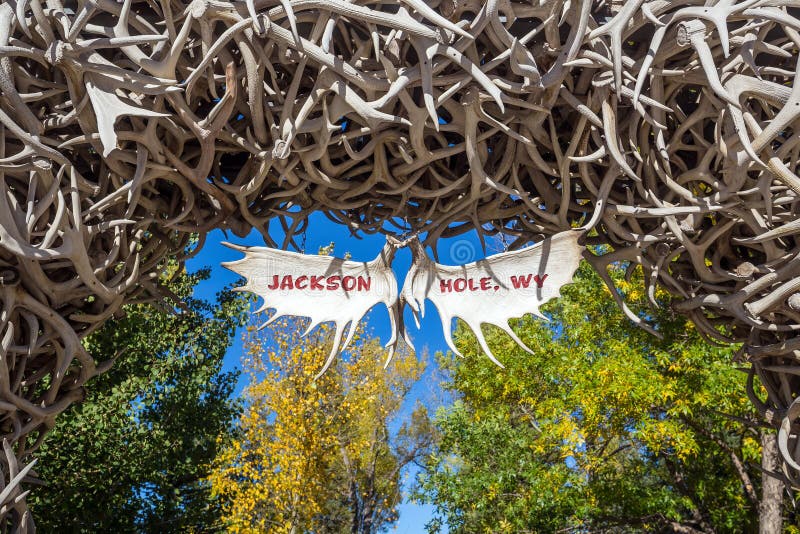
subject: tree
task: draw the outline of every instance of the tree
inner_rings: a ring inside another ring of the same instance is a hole
[[[545,306],[552,323],[523,319],[515,327],[534,355],[519,349],[504,333],[493,330],[489,340],[507,368],[501,371],[481,356],[473,335],[460,325],[454,337],[466,359],[439,358],[450,376],[446,385],[458,396],[453,406],[438,413],[436,421],[442,440],[419,479],[418,497],[436,505],[436,518],[428,527],[435,532],[445,523],[455,532],[655,531],[676,532],[742,532],[756,528],[758,520],[760,439],[771,434],[760,428],[744,393],[746,376],[732,365],[733,349],[709,346],[686,320],[673,317],[662,298],[662,309],[646,312],[662,334],[663,341],[633,326],[619,311],[597,275],[582,266],[574,283],[562,289],[563,297]],[[613,273],[627,301],[640,305],[646,300],[637,283],[627,283],[620,270]]]
[[[210,479],[215,493],[222,497],[230,532],[347,532],[369,534],[384,530],[397,519],[397,506],[401,501],[401,471],[427,453],[432,442],[431,428],[424,406],[418,402],[409,415],[408,403],[412,387],[424,371],[424,364],[407,351],[400,350],[386,370],[382,369],[386,356],[377,339],[358,333],[344,357],[339,358],[323,376],[314,380],[330,350],[330,332],[325,324],[303,338],[297,321],[283,321],[261,332],[251,326],[246,344],[247,358],[243,366],[251,381],[244,394],[246,408],[238,423],[238,437],[222,451]],[[394,433],[400,417],[406,420]]]
[[[47,485],[32,492],[30,500],[39,529],[44,532],[165,532],[213,530],[220,516],[205,479],[218,449],[224,442],[240,406],[231,398],[236,380],[235,373],[221,372],[222,360],[237,327],[244,323],[249,302],[239,294],[223,291],[213,303],[190,297],[196,284],[210,275],[206,270],[191,275],[181,274],[169,287],[186,305],[181,313],[144,304],[126,306],[124,317],[110,321],[86,340],[89,351],[99,360],[117,358],[111,370],[89,382],[87,399],[60,417],[39,452],[38,473]]]

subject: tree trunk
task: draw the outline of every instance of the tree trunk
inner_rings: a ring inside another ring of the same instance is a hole
[[[352,514],[351,534],[357,534],[360,532],[362,511],[361,502],[357,484],[354,480],[350,480],[350,487],[351,511]]]
[[[782,529],[782,516],[783,482],[767,473],[772,472],[779,473],[781,468],[780,464],[781,460],[778,449],[777,438],[774,432],[764,431],[761,434],[762,458],[762,496],[759,508],[759,534],[779,534]]]

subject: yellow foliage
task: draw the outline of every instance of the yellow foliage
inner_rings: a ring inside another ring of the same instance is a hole
[[[318,379],[314,379],[328,355],[330,329],[323,325],[304,338],[299,336],[303,329],[295,322],[284,321],[267,330],[248,329],[245,341],[244,371],[250,382],[244,393],[246,408],[237,424],[238,438],[218,456],[210,481],[214,493],[222,498],[226,521],[230,532],[241,533],[271,532],[286,533],[320,531],[320,521],[331,514],[331,504],[341,500],[342,478],[352,476],[378,455],[387,463],[393,457],[385,450],[375,450],[388,442],[378,434],[387,432],[387,419],[399,411],[410,388],[421,376],[425,366],[413,355],[401,350],[387,370],[382,369],[385,353],[375,340],[358,333],[349,351]],[[377,502],[393,515],[399,494],[395,487]]]

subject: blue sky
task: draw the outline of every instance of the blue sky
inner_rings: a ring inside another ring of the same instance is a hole
[[[209,236],[202,250],[198,255],[187,262],[187,268],[191,271],[204,267],[211,267],[212,276],[197,287],[196,296],[212,300],[215,294],[225,286],[236,282],[238,275],[221,267],[221,262],[239,259],[242,254],[222,245],[221,241],[250,246],[264,246],[263,238],[255,231],[244,239],[215,230]],[[333,223],[322,214],[316,213],[310,217],[304,252],[316,254],[320,247],[335,243],[334,255],[341,257],[350,252],[354,261],[368,261],[377,256],[386,241],[382,235],[361,235],[356,239],[345,225]],[[449,264],[464,264],[500,251],[500,242],[488,240],[485,254],[476,236],[473,232],[458,237],[440,240],[438,244],[439,263]],[[406,323],[418,352],[429,351],[431,366],[435,365],[432,356],[435,352],[448,350],[442,332],[441,323],[434,307],[428,302],[420,330],[416,328],[410,310],[406,310]],[[425,532],[424,525],[431,517],[431,507],[405,502],[400,509],[400,519],[392,532],[409,534]],[[379,304],[367,317],[369,327],[384,343],[389,337],[388,316],[384,307]],[[411,263],[411,255],[409,249],[400,249],[393,263],[393,269],[400,288]],[[224,365],[225,371],[239,367],[242,354],[242,335],[237,335],[225,358]],[[421,398],[431,386],[431,375],[434,369],[429,369],[413,396]],[[272,238],[279,242],[283,234],[276,232]],[[406,478],[411,477],[414,473],[407,473]],[[240,383],[237,392],[245,385]]]

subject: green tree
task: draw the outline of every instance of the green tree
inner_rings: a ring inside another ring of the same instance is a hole
[[[439,358],[449,377],[446,383],[458,400],[436,415],[441,441],[419,480],[419,498],[435,504],[436,516],[429,529],[436,532],[444,523],[454,532],[740,532],[754,530],[758,523],[760,438],[770,435],[759,428],[745,393],[746,375],[735,368],[733,350],[707,344],[688,321],[671,315],[666,301],[658,311],[646,311],[663,336],[663,341],[635,327],[620,313],[598,276],[583,266],[574,283],[562,289],[563,297],[544,307],[552,322],[523,319],[515,327],[534,355],[520,349],[498,329],[488,339],[507,369],[501,371],[481,355],[473,335],[460,325],[454,337],[466,359]],[[627,282],[621,270],[612,273],[628,301],[644,310],[645,296],[636,280]]]
[[[406,466],[427,456],[432,440],[431,425],[424,406],[411,403],[412,388],[424,371],[424,364],[406,350],[399,350],[386,370],[383,366],[387,354],[376,339],[358,332],[348,349],[319,379],[314,379],[331,349],[331,333],[325,324],[302,338],[299,321],[282,321],[260,331],[252,327],[246,343],[246,357],[243,367],[250,380],[244,394],[246,407],[239,421],[237,438],[222,451],[210,479],[215,492],[224,499],[229,532],[259,533],[346,532],[369,534],[384,531],[397,519],[397,507],[401,500],[401,473]]]
[[[204,482],[210,465],[241,407],[231,398],[237,375],[221,371],[222,360],[237,328],[245,322],[248,302],[242,295],[223,290],[213,303],[191,297],[195,285],[210,276],[206,270],[190,275],[181,273],[168,287],[186,304],[182,311],[144,304],[126,306],[124,317],[111,320],[86,340],[88,350],[100,361],[117,358],[110,371],[90,381],[86,400],[60,416],[38,453],[38,474],[47,485],[36,489],[29,498],[40,532],[176,532],[213,530],[219,519],[219,505],[211,498],[209,485]]]

